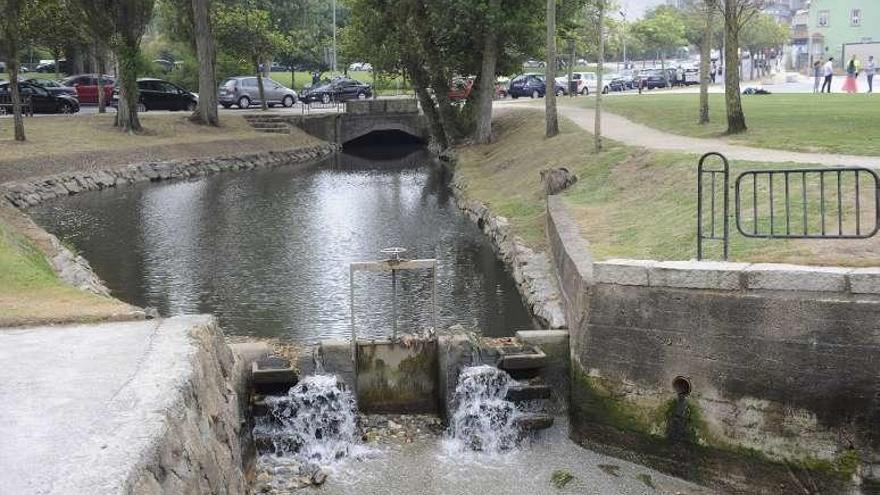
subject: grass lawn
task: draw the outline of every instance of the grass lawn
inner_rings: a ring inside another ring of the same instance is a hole
[[[105,166],[151,160],[228,155],[317,144],[318,140],[296,129],[289,135],[260,133],[251,128],[240,114],[221,113],[221,127],[207,127],[189,123],[186,113],[172,114],[157,114],[145,113],[140,116],[145,132],[139,135],[123,134],[112,126],[115,114],[90,114],[27,118],[25,122],[27,141],[20,143],[13,141],[12,119],[0,119],[0,183],[32,175],[48,175],[80,167]]]
[[[565,166],[579,177],[578,183],[564,193],[565,200],[579,224],[596,259],[623,258],[678,260],[694,258],[696,249],[696,156],[678,153],[654,153],[606,141],[606,151],[597,156],[592,150],[592,137],[569,121],[561,119],[561,135],[549,140],[544,137],[543,113],[539,111],[509,110],[498,116],[495,123],[497,141],[490,145],[461,148],[458,170],[467,180],[469,196],[484,201],[498,214],[508,217],[517,234],[533,247],[546,248],[543,230],[545,205],[541,190],[539,172],[543,168]],[[745,238],[737,233],[731,223],[731,260],[855,266],[875,266],[880,264],[880,240],[814,241],[758,240]],[[738,162],[735,169],[772,168],[774,164]],[[717,259],[719,250],[710,253]]]
[[[132,308],[114,299],[85,292],[68,285],[57,278],[42,252],[14,223],[20,223],[14,216],[19,213],[0,207],[0,326],[26,325],[67,322],[84,322],[101,320],[117,315],[128,313]]]
[[[839,94],[824,95],[802,94],[773,94],[760,96],[743,95],[742,100],[749,130],[746,134],[730,137],[731,142],[758,147],[810,152],[827,152],[845,154],[880,156],[880,98],[862,94],[853,95]],[[672,133],[698,137],[723,137],[726,130],[726,117],[723,94],[710,94],[711,124],[702,126],[697,123],[699,100],[699,94],[649,94],[632,94],[608,97],[603,100],[608,110],[634,121]],[[577,104],[593,107],[594,99],[580,99]]]

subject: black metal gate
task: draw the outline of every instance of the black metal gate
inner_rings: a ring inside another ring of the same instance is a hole
[[[865,168],[823,167],[744,171],[737,176],[735,183],[735,223],[740,234],[749,238],[778,239],[865,239],[875,236],[880,228],[880,176],[873,170]],[[714,240],[723,242],[723,259],[728,259],[730,234],[728,225],[729,179],[730,170],[728,161],[721,153],[712,152],[701,156],[698,167],[697,243],[697,259],[704,259],[704,240]],[[719,157],[722,163],[722,168],[705,167],[705,162],[711,157]],[[719,219],[716,204],[720,200],[723,219]],[[715,225],[721,220],[723,227],[718,233]],[[706,193],[706,181],[710,182],[711,194]],[[710,205],[707,217],[706,200]]]

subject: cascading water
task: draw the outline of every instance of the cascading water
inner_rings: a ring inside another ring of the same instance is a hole
[[[515,383],[507,373],[495,367],[484,365],[465,368],[461,373],[455,392],[456,409],[450,421],[450,435],[452,440],[461,447],[491,453],[503,452],[515,447],[520,435],[516,420],[518,412],[513,403],[505,399],[509,386]]]
[[[304,378],[284,396],[270,396],[266,398],[269,414],[257,420],[254,430],[254,438],[267,438],[273,447],[275,455],[281,457],[293,457],[305,468],[315,468],[331,465],[336,461],[356,453],[358,432],[355,401],[352,395],[334,375],[313,375]]]

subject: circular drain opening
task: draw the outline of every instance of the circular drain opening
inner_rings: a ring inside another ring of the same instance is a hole
[[[672,381],[672,386],[675,392],[680,396],[688,396],[691,392],[691,385],[690,381],[686,378],[682,376],[678,376]]]

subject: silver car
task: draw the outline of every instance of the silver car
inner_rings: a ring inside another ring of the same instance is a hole
[[[230,108],[233,104],[243,109],[247,108],[253,104],[260,104],[258,82],[256,76],[248,77],[235,77],[227,79],[219,88],[219,102],[225,108]],[[278,104],[288,107],[292,106],[299,100],[296,92],[269,78],[262,78],[267,105],[271,107]]]

